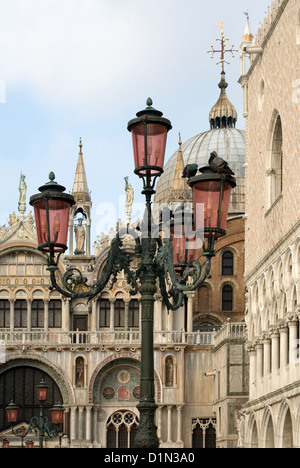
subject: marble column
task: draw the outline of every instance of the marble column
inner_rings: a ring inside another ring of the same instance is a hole
[[[177,443],[182,442],[182,412],[183,406],[181,405],[177,405]]]
[[[299,348],[298,329],[298,316],[296,315],[290,315],[288,316],[289,338],[289,363],[295,363],[299,362],[298,353]]]
[[[288,357],[289,359],[288,352],[288,327],[285,325],[279,329],[280,335],[280,367],[283,368],[288,364]]]
[[[84,408],[83,406],[79,406],[79,418],[78,431],[79,433],[78,437],[80,441],[84,440]]]
[[[44,332],[47,333],[48,333],[49,329],[49,299],[45,299],[44,302]]]
[[[187,304],[187,333],[192,333],[193,331],[193,301],[195,294],[194,292],[187,292],[186,295],[188,299]]]
[[[13,333],[14,333],[14,315],[15,317],[14,313],[15,301],[14,299],[10,299],[10,332]]]
[[[31,315],[32,299],[27,299],[27,332],[31,332],[31,328],[32,323],[31,319],[32,313]]]
[[[87,406],[86,409],[86,440],[90,442],[92,442],[92,408],[91,406]]]
[[[167,426],[167,442],[170,443],[172,442],[172,411],[173,407],[172,405],[168,405],[167,408],[168,413]]]
[[[272,372],[276,372],[279,368],[279,356],[280,352],[279,341],[279,333],[277,329],[274,329],[272,332],[271,336],[272,344]]]
[[[271,373],[271,342],[270,338],[266,336],[264,340],[263,341],[263,346],[264,366],[264,374],[265,376]]]
[[[114,309],[115,299],[110,299],[110,331],[113,332],[114,332]]]
[[[73,407],[71,407],[70,422],[70,440],[72,441],[76,440],[76,423],[77,407],[75,406]]]
[[[258,342],[256,346],[257,356],[257,385],[259,382],[263,375],[263,346],[261,342]]]

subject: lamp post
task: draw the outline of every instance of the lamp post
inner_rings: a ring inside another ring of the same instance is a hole
[[[109,251],[106,269],[96,285],[88,285],[87,280],[78,269],[69,269],[60,281],[57,274],[60,254],[66,250],[68,225],[67,211],[74,202],[71,196],[66,196],[64,187],[55,183],[52,174],[49,182],[39,189],[41,193],[31,197],[30,204],[34,207],[38,239],[40,244],[38,248],[48,255],[48,268],[52,287],[65,296],[73,299],[92,298],[100,294],[109,282],[112,286],[116,282],[118,273],[123,270],[132,289],[130,294],[135,295],[139,292],[141,296],[141,367],[139,412],[140,420],[135,441],[136,448],[157,448],[159,444],[155,422],[156,403],[155,399],[153,326],[155,294],[157,290],[157,279],[165,304],[169,310],[177,310],[182,306],[185,292],[196,290],[209,276],[215,240],[226,233],[222,224],[228,213],[228,205],[223,209],[223,202],[228,200],[227,194],[235,184],[235,180],[223,174],[198,175],[189,180],[196,198],[194,209],[194,219],[191,214],[186,216],[183,208],[179,214],[175,212],[164,226],[153,225],[152,212],[152,197],[155,193],[156,180],[163,172],[167,133],[172,128],[170,120],[164,118],[162,113],[152,107],[152,100],[148,98],[146,109],[137,113],[135,118],[128,123],[128,130],[132,135],[135,166],[135,172],[143,181],[143,192],[146,202],[145,214],[140,232],[127,228],[126,232],[118,231]],[[140,261],[136,272],[131,269],[132,255],[123,249],[122,236],[129,233],[135,238],[135,255]],[[205,259],[204,270],[197,259],[198,249],[193,242],[198,236],[203,239],[203,255]],[[84,284],[84,292],[76,292],[78,284]],[[61,212],[57,213],[58,207],[63,207]],[[178,236],[178,227],[182,230]],[[163,229],[166,233],[159,235]]]
[[[51,410],[51,418],[53,427],[51,428],[47,417],[45,417],[44,410],[44,403],[46,402],[48,393],[48,387],[46,384],[43,378],[37,388],[37,398],[40,404],[40,412],[39,417],[33,417],[30,422],[28,428],[21,426],[20,428],[14,429],[13,424],[17,424],[18,414],[18,408],[12,401],[6,408],[8,422],[11,426],[12,432],[14,436],[22,439],[22,443],[21,447],[24,448],[24,439],[30,434],[34,433],[39,436],[39,448],[44,448],[44,439],[46,435],[50,438],[55,438],[59,435],[57,429],[58,425],[63,424],[64,414],[64,409],[60,403],[57,403]],[[26,448],[33,448],[34,443],[31,439],[26,442]]]

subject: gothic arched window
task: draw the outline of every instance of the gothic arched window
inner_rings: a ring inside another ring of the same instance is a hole
[[[192,448],[216,448],[216,419],[202,419],[198,418],[193,420],[193,424],[192,426],[193,430],[192,437]]]
[[[109,299],[100,299],[99,302],[99,322],[100,328],[109,328],[110,326],[110,303]]]
[[[125,304],[123,299],[118,299],[115,301],[114,308],[114,327],[116,328],[120,328],[125,326]]]
[[[223,253],[222,258],[222,275],[224,276],[228,275],[232,276],[234,273],[234,256],[232,252],[231,251],[227,251]]]
[[[31,324],[32,328],[43,328],[44,326],[44,301],[42,300],[34,300],[32,301],[31,312]]]
[[[280,115],[278,115],[276,119],[273,136],[271,151],[271,205],[278,199],[282,192],[282,150],[283,146],[282,125]]]
[[[134,413],[127,411],[118,411],[112,415],[109,419],[107,423],[107,448],[125,448],[133,448],[137,429],[139,423],[138,419]]]
[[[132,299],[129,303],[129,307],[128,326],[130,328],[138,328],[139,326],[139,301],[136,299]]]
[[[7,370],[0,375],[0,433],[10,427],[7,421],[6,410],[7,405],[12,401],[18,406],[18,423],[28,423],[34,415],[39,417],[40,409],[40,404],[37,398],[36,386],[44,379],[48,387],[47,401],[44,403],[45,415],[51,421],[51,409],[55,403],[63,403],[62,395],[57,385],[52,378],[47,375],[42,371],[33,367],[21,366]]]
[[[0,300],[0,328],[10,328],[10,304],[9,300]]]
[[[55,300],[53,299],[49,301],[49,328],[61,328],[62,326],[62,304],[61,300]]]
[[[233,309],[233,290],[232,286],[228,285],[225,285],[222,290],[222,310],[225,311],[232,311]]]

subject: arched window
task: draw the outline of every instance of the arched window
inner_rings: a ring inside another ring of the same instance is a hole
[[[32,301],[31,312],[31,324],[32,328],[43,328],[44,326],[44,301],[42,300],[34,300]]]
[[[222,258],[222,275],[224,276],[228,275],[232,276],[234,273],[234,256],[232,252],[231,251],[227,251],[223,253]]]
[[[14,324],[15,328],[27,328],[27,301],[25,300],[16,300],[15,302],[14,315],[14,319],[15,323]]]
[[[192,448],[216,448],[216,419],[198,419],[193,419],[193,424],[192,429],[193,427],[192,440]]]
[[[99,302],[99,324],[100,328],[109,328],[110,326],[110,303],[109,299],[100,299]]]
[[[109,419],[107,423],[107,448],[125,448],[133,448],[137,429],[139,423],[138,419],[135,414],[128,411],[118,411],[112,415]]]
[[[225,311],[232,311],[233,309],[233,288],[229,285],[225,285],[222,290],[222,310]]]
[[[28,423],[34,415],[39,417],[40,409],[40,404],[37,399],[37,392],[36,387],[44,378],[48,389],[47,400],[44,405],[45,415],[51,421],[51,416],[50,411],[54,404],[59,402],[63,403],[62,395],[57,385],[52,378],[47,375],[42,371],[33,367],[25,367],[20,366],[8,370],[0,375],[0,433],[10,427],[7,421],[6,410],[7,405],[12,401],[18,406],[18,424],[23,423]]]
[[[278,199],[282,192],[282,150],[283,146],[282,125],[280,115],[278,115],[276,121],[274,129],[271,151],[272,152],[271,157],[271,205]]]
[[[49,301],[49,328],[61,328],[62,326],[62,304],[61,300],[53,300],[53,299]]]
[[[129,303],[129,307],[128,326],[130,328],[138,328],[139,326],[139,301],[136,299],[132,299]]]
[[[0,300],[0,328],[10,328],[10,305],[9,300]]]
[[[123,299],[117,299],[114,305],[114,327],[116,328],[120,328],[125,326],[125,304]]]

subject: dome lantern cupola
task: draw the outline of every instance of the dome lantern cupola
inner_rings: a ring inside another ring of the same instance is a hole
[[[226,93],[226,88],[229,86],[225,79],[225,73],[223,70],[221,73],[221,80],[218,86],[221,90],[220,96],[217,102],[210,111],[209,118],[211,129],[230,128],[235,128],[237,119],[237,112],[233,104],[229,100]]]

